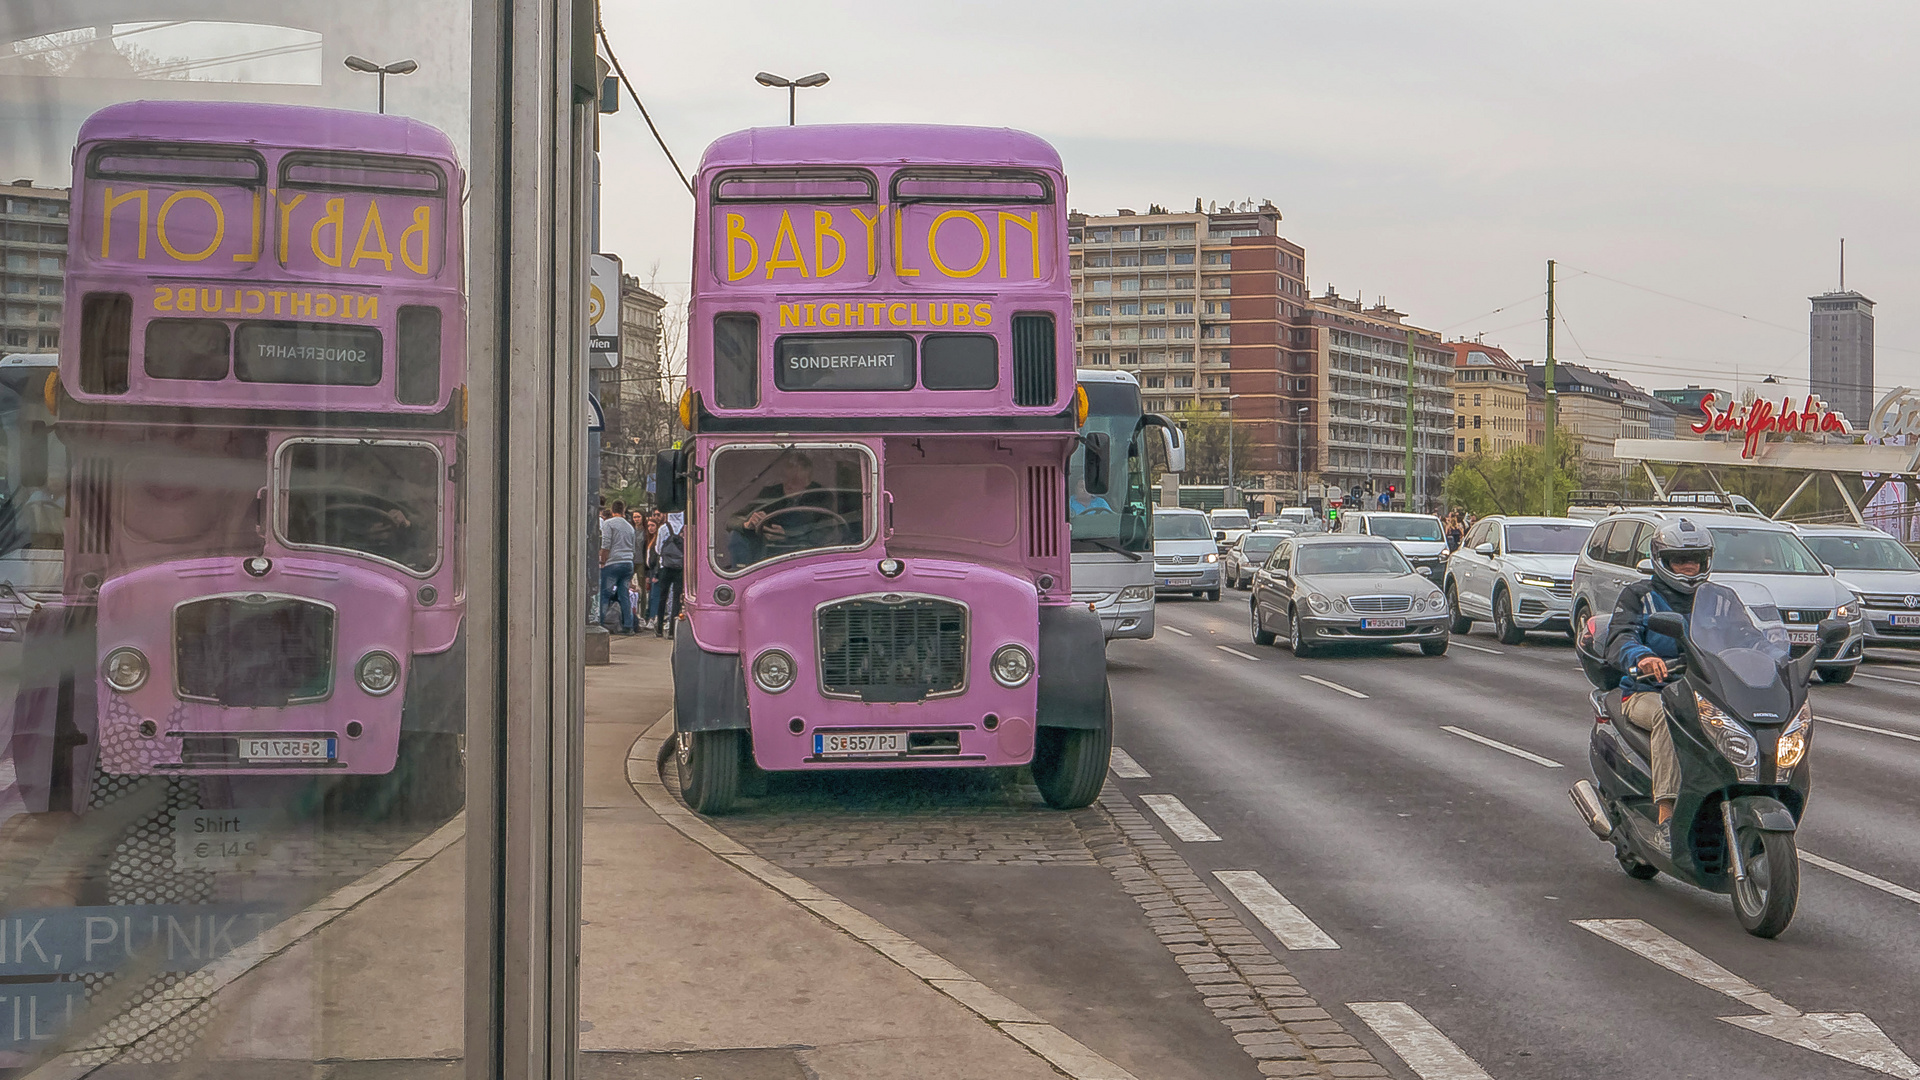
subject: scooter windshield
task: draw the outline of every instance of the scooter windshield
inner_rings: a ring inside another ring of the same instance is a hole
[[[1695,653],[1713,656],[1734,677],[1749,687],[1760,689],[1771,688],[1779,677],[1779,665],[1790,657],[1790,645],[1787,632],[1781,627],[1760,628],[1753,621],[1746,605],[1730,587],[1709,582],[1700,586],[1696,593],[1688,633]]]

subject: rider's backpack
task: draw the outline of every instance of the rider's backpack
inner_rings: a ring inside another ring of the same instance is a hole
[[[660,566],[664,569],[681,570],[684,565],[684,540],[681,532],[676,531],[669,534],[659,545]]]

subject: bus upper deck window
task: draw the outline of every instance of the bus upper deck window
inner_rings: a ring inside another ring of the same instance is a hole
[[[968,390],[991,389],[997,386],[999,370],[996,339],[989,334],[952,334],[948,335],[930,335],[923,341],[921,351],[921,382],[925,388],[935,390]]]
[[[83,391],[94,394],[123,394],[128,390],[132,304],[131,295],[123,293],[89,293],[83,300],[81,327],[80,383]]]
[[[715,405],[720,408],[747,409],[757,406],[760,342],[759,318],[752,314],[735,313],[717,315],[714,322],[713,360]]]
[[[418,305],[401,307],[398,316],[396,358],[396,397],[401,404],[424,405],[438,403],[441,386],[441,311],[436,307]]]
[[[228,325],[220,320],[188,319],[155,319],[148,323],[145,334],[144,370],[148,376],[161,379],[218,380],[226,378],[230,367],[231,337]]]

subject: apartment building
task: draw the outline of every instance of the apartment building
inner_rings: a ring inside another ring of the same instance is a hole
[[[1454,398],[1455,450],[1458,454],[1483,453],[1498,455],[1511,448],[1529,444],[1527,408],[1528,382],[1525,368],[1499,347],[1476,341],[1451,343],[1454,356],[1452,388]]]
[[[34,187],[30,180],[18,180],[0,189],[0,305],[0,352],[53,352],[59,348],[69,211],[69,189]]]
[[[1619,438],[1649,438],[1649,412],[1653,398],[1605,374],[1575,364],[1560,362],[1555,365],[1556,431],[1573,442],[1578,459],[1594,471],[1623,474],[1625,467],[1614,458],[1614,443]],[[1529,384],[1545,393],[1544,364],[1527,364]]]
[[[1408,355],[1413,354],[1413,385],[1415,482],[1408,505],[1422,509],[1438,498],[1454,458],[1455,413],[1451,388],[1456,355],[1439,333],[1405,322],[1405,314],[1378,302],[1365,308],[1359,298],[1344,299],[1332,286],[1310,302],[1306,319],[1322,377],[1318,403],[1325,418],[1318,432],[1326,450],[1319,478],[1344,491],[1404,487],[1408,455],[1405,419],[1408,406]]]
[[[1149,410],[1218,412],[1228,416],[1246,444],[1236,467],[1248,486],[1283,483],[1291,489],[1297,468],[1313,473],[1320,444],[1315,426],[1324,405],[1306,311],[1308,300],[1304,248],[1279,235],[1281,213],[1269,202],[1173,214],[1156,205],[1143,214],[1126,209],[1108,217],[1071,212],[1069,222],[1079,366],[1124,369],[1140,378],[1143,399]]]

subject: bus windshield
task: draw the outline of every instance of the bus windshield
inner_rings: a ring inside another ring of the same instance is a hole
[[[291,547],[320,547],[352,551],[390,562],[420,574],[430,573],[438,565],[441,483],[440,454],[433,445],[418,443],[315,440],[294,440],[283,446],[279,479],[284,506],[284,540]]]
[[[713,500],[712,534],[714,563],[723,573],[736,574],[775,559],[828,549],[851,549],[863,546],[869,538],[872,456],[864,447],[853,445],[754,445],[725,447],[715,453],[710,469]]]
[[[1139,436],[1145,429],[1140,426],[1141,408],[1137,386],[1130,382],[1089,381],[1081,384],[1088,394],[1089,410],[1082,433],[1100,431],[1110,435],[1106,494],[1094,496],[1085,489],[1085,447],[1075,449],[1068,466],[1068,504],[1073,552],[1119,549],[1126,552],[1145,552],[1151,545],[1147,527],[1146,460]]]

